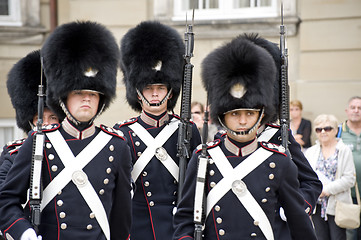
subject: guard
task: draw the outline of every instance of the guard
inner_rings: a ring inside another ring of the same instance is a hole
[[[314,231],[308,215],[304,209],[304,201],[299,191],[299,186],[297,178],[297,167],[285,153],[283,147],[269,142],[257,142],[257,130],[260,125],[270,121],[276,109],[274,102],[274,83],[278,81],[276,64],[268,51],[252,42],[247,36],[241,35],[230,42],[210,53],[202,63],[202,79],[207,92],[210,105],[211,119],[220,124],[227,130],[227,136],[207,144],[206,157],[201,157],[201,150],[196,151],[191,158],[186,175],[185,185],[190,187],[185,190],[174,219],[176,229],[173,239],[194,239],[194,223],[200,222],[203,227],[203,232],[196,237],[201,236],[205,239],[264,239],[271,240],[276,239],[275,234],[276,223],[275,219],[280,204],[284,207],[292,239],[316,239]]]
[[[40,205],[41,221],[36,235],[28,216],[24,214],[20,206],[25,202],[31,170],[37,173],[38,169],[30,169],[33,141],[31,133],[21,148],[0,192],[0,227],[6,239],[38,239],[42,237],[47,240],[76,239],[127,240],[129,236],[131,221],[131,161],[129,148],[124,139],[113,129],[105,126],[95,127],[94,120],[110,103],[115,96],[117,67],[119,56],[118,46],[112,34],[103,26],[94,22],[85,21],[68,23],[60,26],[48,37],[41,51],[44,62],[44,70],[47,80],[47,104],[57,115],[66,117],[61,124],[50,125],[44,130],[45,136],[42,165],[43,198]]]
[[[313,170],[303,153],[299,144],[295,140],[290,131],[288,136],[289,142],[288,147],[292,161],[296,164],[298,171],[298,178],[300,185],[300,192],[304,198],[304,206],[305,212],[311,215],[314,209],[317,200],[322,190],[322,184],[319,180],[316,173]],[[276,124],[279,118],[279,97],[280,85],[279,81],[276,81],[274,87],[275,92],[274,99],[276,110],[273,117],[271,117],[269,122],[261,125],[258,130],[258,141],[265,141],[280,145],[282,144],[282,142],[280,126]],[[275,61],[277,69],[280,69],[281,61],[280,54],[280,50],[276,44],[258,36],[257,34],[251,34],[244,37],[248,39],[269,52]],[[276,224],[275,235],[275,239],[281,240],[282,239],[287,240],[291,238],[287,224],[287,220],[281,208],[280,214],[274,219],[280,223]],[[224,137],[227,133],[219,133],[216,138]],[[276,78],[280,81],[280,75]]]
[[[39,81],[41,77],[41,71],[40,50],[38,50],[30,53],[15,64],[10,71],[8,75],[7,86],[8,92],[13,106],[16,112],[16,118],[17,126],[26,133],[32,130],[36,125],[38,114],[38,95],[37,97]],[[7,174],[13,163],[13,161],[19,149],[27,138],[22,139],[18,139],[10,142],[3,148],[3,151],[0,157],[0,186],[1,186],[6,177]],[[44,127],[49,124],[59,123],[58,117],[44,104],[43,123]],[[46,82],[44,75],[42,80]]]
[[[133,200],[133,223],[131,233],[131,240],[168,240],[173,234],[173,215],[176,205],[179,169],[178,165],[177,148],[179,117],[173,114],[168,114],[168,111],[173,111],[179,95],[183,76],[182,72],[183,64],[184,44],[178,33],[173,29],[158,22],[148,21],[140,24],[127,32],[121,41],[121,67],[127,92],[126,97],[129,104],[135,111],[141,112],[140,116],[116,124],[114,128],[121,130],[128,141],[132,154],[133,164],[132,177],[136,185],[136,189]],[[200,142],[200,135],[194,123],[191,130],[192,138],[190,144],[192,152]]]

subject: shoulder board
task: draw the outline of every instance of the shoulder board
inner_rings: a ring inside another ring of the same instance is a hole
[[[118,137],[124,140],[125,140],[124,137],[124,135],[122,131],[114,129],[115,128],[108,127],[104,125],[100,125],[100,129],[106,133],[107,133],[114,136]]]
[[[216,140],[205,143],[207,144],[207,149],[210,149],[215,147],[220,144],[221,140],[220,142],[220,139],[216,139]],[[199,145],[198,145],[196,149],[196,153],[197,153],[202,150],[202,144],[201,144]]]
[[[173,114],[170,115],[178,119],[181,119],[179,115],[173,113]]]
[[[225,130],[220,130],[215,134],[214,139],[221,139],[225,137],[227,133]]]
[[[17,146],[21,145],[25,142],[26,138],[22,138],[24,139],[20,139],[8,142],[6,146],[6,149],[11,149],[16,147]]]
[[[285,156],[288,156],[285,153],[285,149],[284,147],[273,143],[267,142],[261,142],[260,145],[265,149],[269,151],[270,151],[281,154]]]
[[[8,152],[11,156],[13,154],[17,152],[18,152],[18,151],[22,145],[19,145],[15,147]]]
[[[138,121],[138,119],[136,118],[132,118],[130,119],[121,121],[115,124],[115,126],[120,127],[127,125],[129,125],[133,123]]]
[[[278,128],[279,130],[280,126],[281,125],[271,124],[267,124],[265,125],[273,128]]]
[[[56,124],[50,124],[42,127],[42,132],[51,132],[56,130],[60,128],[61,125],[58,123],[54,123]],[[31,131],[34,131],[30,134],[33,135],[37,132],[37,129],[35,128]]]

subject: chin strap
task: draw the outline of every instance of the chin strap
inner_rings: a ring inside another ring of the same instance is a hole
[[[251,133],[256,130],[256,129],[258,125],[261,121],[264,112],[264,108],[262,108],[260,114],[256,123],[250,128],[244,131],[234,131],[227,127],[219,117],[218,115],[218,119],[220,123],[227,131],[228,132],[235,136],[240,135],[246,135]]]
[[[68,110],[66,106],[62,100],[60,98],[59,103],[59,104],[63,111],[66,115],[69,120],[71,121],[77,126],[85,122],[81,122],[76,119],[72,115]],[[90,126],[98,116],[103,112],[105,105],[104,103],[101,108],[97,113],[88,123]]]
[[[139,95],[143,103],[144,101],[148,106],[155,107],[162,105],[169,97],[172,92],[172,87],[167,94],[162,100],[161,102],[157,103],[149,103],[149,102],[144,96],[137,88],[136,91],[138,95]]]

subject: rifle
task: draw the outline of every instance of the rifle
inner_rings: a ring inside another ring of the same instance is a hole
[[[30,216],[31,222],[36,232],[38,232],[38,227],[41,221],[41,216],[40,207],[42,196],[41,175],[42,169],[43,151],[45,136],[42,130],[43,119],[44,105],[44,95],[43,76],[43,61],[41,57],[41,80],[40,84],[38,88],[38,118],[36,126],[36,131],[33,137],[33,144],[32,161],[30,179],[29,203],[30,205]]]
[[[202,135],[202,149],[201,154],[198,159],[198,165],[197,178],[194,205],[194,225],[195,223],[194,238],[196,240],[203,240],[202,233],[202,229],[203,223],[205,216],[204,214],[206,205],[205,191],[205,187],[207,167],[208,160],[207,151],[207,144],[206,144],[208,136],[208,112],[206,107],[204,118],[203,128]],[[208,101],[206,105],[208,107]]]
[[[180,117],[181,121],[179,125],[178,141],[177,146],[177,157],[179,157],[179,175],[178,188],[177,203],[179,203],[182,195],[182,191],[184,182],[187,160],[190,156],[190,141],[192,137],[192,124],[190,123],[191,115],[191,98],[192,78],[193,66],[190,61],[193,56],[194,40],[193,26],[194,16],[194,8],[193,10],[193,15],[192,24],[186,24],[186,31],[184,35],[185,39],[185,53],[184,57],[185,63],[183,71],[182,96]]]
[[[280,96],[280,120],[281,132],[282,146],[285,148],[286,152],[289,156],[288,145],[288,141],[289,117],[289,96],[288,73],[288,50],[285,45],[285,27],[283,23],[283,3],[281,3],[281,14],[280,37],[280,43],[281,63],[281,67]]]

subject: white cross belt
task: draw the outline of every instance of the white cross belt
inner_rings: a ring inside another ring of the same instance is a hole
[[[222,151],[219,147],[216,147],[208,150],[209,153],[223,177],[209,193],[207,197],[207,216],[208,216],[213,207],[231,188],[233,192],[254,220],[254,221],[259,223],[260,228],[267,240],[272,240],[274,239],[272,227],[266,215],[261,207],[249,191],[246,184],[241,180],[246,176],[273,154],[273,153],[262,148],[260,148],[248,157],[236,167],[234,169]]]
[[[43,193],[43,199],[41,205],[41,210],[43,210],[46,206],[56,195],[60,191],[71,181],[76,185],[83,198],[93,213],[107,239],[110,240],[110,229],[108,219],[103,205],[99,197],[91,184],[88,180],[86,173],[82,169],[104,148],[107,143],[111,140],[112,136],[101,131],[75,158],[71,150],[59,131],[57,130],[46,134],[52,144],[60,159],[63,163],[65,167],[49,184],[45,189]]]
[[[164,144],[178,128],[179,119],[173,118],[169,124],[165,126],[161,132],[154,139],[151,135],[143,126],[136,122],[129,126],[139,137],[144,143],[147,147],[140,157],[138,158],[133,167],[132,174],[132,178],[135,183],[140,174],[151,160],[155,154],[156,150],[164,145]],[[165,153],[164,159],[160,160],[160,161],[167,169],[174,178],[178,181],[179,175],[179,167],[168,153]]]

